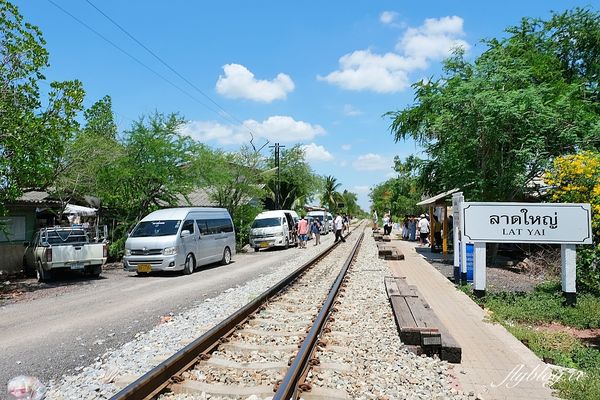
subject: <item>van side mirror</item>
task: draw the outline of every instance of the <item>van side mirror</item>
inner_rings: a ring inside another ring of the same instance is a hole
[[[184,237],[190,236],[191,234],[192,233],[188,230],[184,230],[182,231],[180,236],[183,238]]]

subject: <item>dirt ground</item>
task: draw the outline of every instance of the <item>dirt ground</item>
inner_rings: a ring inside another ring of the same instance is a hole
[[[529,293],[533,291],[534,287],[545,280],[545,276],[533,276],[518,268],[506,266],[487,266],[487,291],[493,293],[509,291],[510,292],[522,292]],[[454,267],[453,266],[453,254],[448,254],[445,259],[443,253],[432,253],[428,247],[417,247],[416,251],[422,256],[441,273],[450,280],[453,280]]]

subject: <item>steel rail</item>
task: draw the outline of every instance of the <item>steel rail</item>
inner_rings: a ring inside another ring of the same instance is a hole
[[[339,274],[331,289],[329,294],[304,341],[301,346],[293,362],[285,376],[281,382],[277,391],[272,399],[275,400],[280,400],[297,399],[299,392],[298,385],[309,365],[310,360],[318,342],[319,338],[332,310],[333,306],[350,265],[352,262],[364,236],[364,231],[359,237],[354,246],[350,255],[343,265]]]
[[[195,340],[111,397],[110,400],[141,400],[149,398],[157,394],[167,386],[171,378],[186,370],[198,361],[199,356],[210,351],[220,343],[219,339],[225,336],[238,325],[244,321],[261,306],[288,286],[303,273],[339,245],[341,241],[332,244],[323,251],[305,263],[272,287],[261,294],[254,300],[238,310],[230,316]]]

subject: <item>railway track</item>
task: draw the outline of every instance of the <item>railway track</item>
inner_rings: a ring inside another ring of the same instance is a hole
[[[162,399],[193,398],[196,393],[200,399],[207,394],[213,399],[247,398],[252,396],[256,398],[271,397],[275,399],[295,398],[304,390],[308,390],[310,386],[304,383],[311,363],[317,362],[313,355],[320,343],[319,339],[328,317],[334,308],[339,291],[343,291],[343,279],[358,250],[365,233],[350,235],[345,245],[334,244],[241,309],[112,397],[113,400],[158,398]],[[321,395],[313,393],[316,397],[327,398],[331,391],[323,388]]]

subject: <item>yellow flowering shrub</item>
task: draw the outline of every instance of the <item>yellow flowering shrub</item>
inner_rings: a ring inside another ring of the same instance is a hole
[[[583,151],[576,154],[562,156],[555,159],[551,170],[546,173],[544,178],[545,182],[551,186],[550,195],[552,201],[568,203],[590,203],[592,211],[593,246],[579,246],[578,251],[577,270],[579,286],[600,293],[600,268],[598,264],[600,257],[600,152],[592,151]]]

